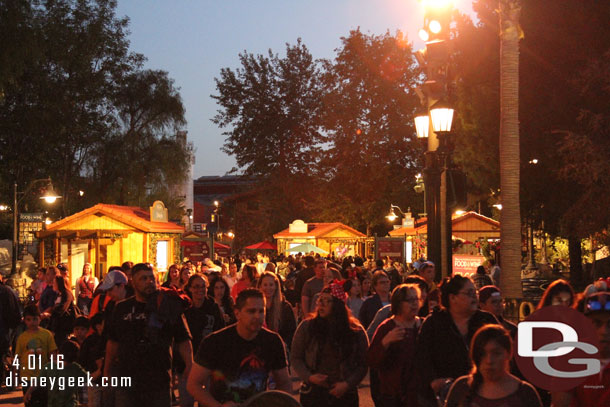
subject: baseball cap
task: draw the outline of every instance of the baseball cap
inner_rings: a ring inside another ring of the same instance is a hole
[[[489,285],[482,287],[479,291],[479,301],[480,303],[484,303],[490,298],[495,295],[500,296],[501,296],[501,292],[499,288],[493,285]]]
[[[429,261],[424,261],[419,264],[418,271],[423,271],[426,267],[430,266],[434,267],[435,266],[433,262]]]
[[[106,291],[118,284],[127,284],[128,280],[126,276],[122,271],[116,270],[111,270],[105,277],[103,281],[99,286],[100,290]]]

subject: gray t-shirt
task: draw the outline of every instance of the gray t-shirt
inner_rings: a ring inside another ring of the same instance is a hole
[[[316,305],[314,299],[315,295],[321,292],[323,287],[323,280],[319,279],[314,276],[306,281],[303,287],[302,296],[306,296],[310,299],[309,310],[307,311],[311,312],[315,309]]]

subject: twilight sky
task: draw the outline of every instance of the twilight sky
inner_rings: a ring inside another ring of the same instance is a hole
[[[195,178],[205,175],[223,175],[235,165],[234,159],[220,151],[224,139],[219,128],[210,121],[218,108],[210,95],[216,93],[214,79],[223,67],[237,68],[239,64],[238,53],[245,51],[256,54],[266,54],[269,48],[283,56],[286,42],[294,44],[299,36],[315,58],[332,58],[342,36],[347,36],[350,30],[358,28],[364,33],[381,34],[388,30],[393,34],[398,29],[405,33],[418,49],[424,46],[416,34],[423,24],[423,9],[419,0],[307,0],[303,1],[277,0],[240,1],[234,0],[118,0],[117,15],[130,17],[131,50],[144,54],[148,59],[145,68],[166,70],[179,88],[186,110],[188,137],[196,148]],[[454,5],[463,12],[471,13],[471,0],[454,0]]]

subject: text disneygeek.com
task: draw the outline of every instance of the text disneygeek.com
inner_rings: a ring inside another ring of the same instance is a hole
[[[7,387],[17,386],[28,387],[43,387],[52,390],[56,389],[62,391],[67,388],[82,387],[111,387],[122,388],[131,387],[131,377],[102,377],[99,384],[93,383],[93,379],[88,372],[86,376],[70,377],[50,377],[44,376],[27,378],[15,375],[11,372],[6,378],[5,383]]]

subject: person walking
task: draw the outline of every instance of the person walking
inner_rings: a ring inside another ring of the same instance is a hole
[[[132,281],[135,295],[115,305],[109,329],[109,335],[106,347],[106,362],[104,368],[104,376],[108,378],[114,376],[131,377],[133,387],[116,389],[115,407],[140,406],[167,407],[171,406],[170,387],[172,356],[172,343],[176,347],[186,365],[185,370],[187,375],[192,365],[192,351],[189,331],[183,316],[184,309],[188,307],[189,301],[184,301],[178,292],[172,289],[157,289],[153,267],[147,263],[140,263],[133,266],[132,273]]]
[[[355,318],[351,317],[345,304],[347,296],[338,283],[332,283],[330,287],[323,289],[318,299],[315,315],[307,318],[299,325],[293,339],[291,351],[291,364],[303,383],[300,390],[300,401],[303,407],[357,407],[359,403],[357,387],[367,373],[366,356],[368,341],[365,331]]]
[[[471,365],[469,354],[469,347],[472,338],[477,329],[488,323],[497,324],[496,318],[489,313],[478,309],[477,291],[469,278],[460,275],[456,275],[451,278],[447,278],[440,287],[442,308],[435,310],[426,319],[422,325],[417,342],[416,367],[419,374],[418,399],[420,406],[437,406],[437,399],[443,402],[452,381],[468,373]]]
[[[192,336],[191,345],[195,355],[202,340],[210,334],[225,327],[225,321],[219,308],[212,298],[207,297],[207,282],[201,275],[195,274],[189,278],[185,286],[185,291],[192,301],[192,306],[184,312],[189,330]],[[185,407],[192,407],[194,404],[194,400],[187,390],[187,381],[188,377],[185,371],[185,364],[178,354],[174,363],[175,369],[179,376],[179,383],[178,388],[179,392],[180,406]]]
[[[264,294],[259,290],[247,287],[238,294],[235,306],[237,322],[206,337],[199,346],[187,384],[187,390],[201,406],[211,407],[228,406],[236,406],[251,397],[266,390],[270,374],[276,385],[276,390],[292,393],[292,384],[288,374],[285,348],[279,335],[263,327],[265,313]]]
[[[473,336],[470,348],[470,358],[473,363],[472,373],[456,379],[449,391],[445,407],[489,407],[493,406],[512,407],[542,407],[542,403],[535,389],[532,385],[517,378],[510,373],[510,361],[512,357],[512,342],[509,332],[500,325],[491,324],[481,327]]]
[[[381,407],[410,407],[417,406],[416,377],[414,366],[417,334],[421,324],[418,314],[422,301],[420,289],[416,284],[400,284],[393,290],[391,298],[391,310],[392,316],[384,321],[378,328],[373,337],[367,356],[367,361],[370,367],[376,369],[380,381],[379,398]]]
[[[296,329],[296,320],[291,306],[284,298],[282,293],[279,279],[275,273],[265,271],[259,279],[257,288],[262,291],[265,296],[266,308],[266,327],[272,331],[277,332],[281,337],[288,348],[291,346],[293,336]]]

